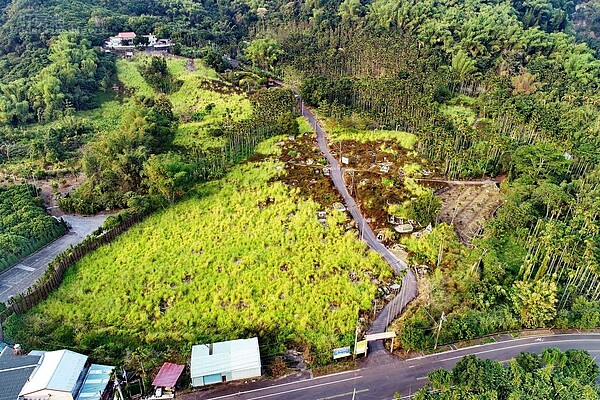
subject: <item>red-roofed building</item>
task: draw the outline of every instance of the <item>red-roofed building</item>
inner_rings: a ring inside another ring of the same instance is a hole
[[[133,40],[137,35],[133,32],[119,32],[117,36],[118,38],[125,39]]]
[[[175,397],[175,390],[178,381],[185,367],[184,365],[180,365],[167,362],[163,364],[152,384],[155,388],[154,395],[149,399],[166,399]]]

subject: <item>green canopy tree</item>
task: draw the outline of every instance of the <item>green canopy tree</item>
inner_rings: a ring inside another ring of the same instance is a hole
[[[516,281],[513,285],[511,296],[515,310],[520,316],[524,326],[528,328],[535,328],[543,326],[554,318],[556,313],[557,293],[558,288],[554,281],[540,279],[535,281]]]
[[[281,46],[276,40],[268,38],[266,39],[255,39],[249,44],[245,51],[246,56],[252,63],[256,67],[269,70],[273,70],[274,66],[278,59],[283,53]]]

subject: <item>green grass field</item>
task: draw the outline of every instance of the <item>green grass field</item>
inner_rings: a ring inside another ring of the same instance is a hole
[[[222,81],[214,70],[208,67],[200,60],[194,60],[194,71],[186,69],[187,60],[166,58],[168,69],[181,84],[178,90],[167,95],[173,105],[174,114],[183,117],[175,138],[174,144],[186,147],[193,146],[199,146],[205,149],[222,147],[225,139],[212,137],[209,130],[215,127],[226,118],[237,121],[249,118],[252,112],[252,106],[246,95],[237,91],[227,83]],[[131,61],[121,59],[117,60],[117,68],[119,81],[134,94],[146,96],[155,96],[157,92],[144,80],[137,67],[147,60],[147,56],[137,56]],[[211,109],[198,121],[186,121],[186,117],[206,110],[207,106]]]
[[[239,165],[223,179],[202,185],[186,200],[155,214],[114,241],[87,256],[67,273],[62,286],[25,316],[12,316],[6,329],[11,338],[32,346],[45,348],[57,346],[79,349],[99,359],[118,358],[137,346],[151,346],[159,352],[169,348],[189,349],[191,344],[259,335],[265,354],[275,354],[290,346],[312,349],[313,363],[329,361],[332,348],[352,344],[359,311],[370,309],[376,290],[371,278],[392,278],[385,263],[356,238],[356,233],[344,231],[345,215],[340,213],[329,214],[326,227],[317,221],[316,213],[321,207],[312,201],[301,200],[297,192],[274,179],[282,171],[273,160]],[[278,137],[261,144],[258,151],[271,152]]]
[[[396,142],[405,149],[412,150],[417,141],[417,136],[409,132],[388,130],[364,130],[353,128],[346,128],[342,126],[333,118],[319,118],[325,121],[325,128],[329,136],[333,142],[348,141],[356,141],[361,143],[372,142],[383,140],[392,140]]]

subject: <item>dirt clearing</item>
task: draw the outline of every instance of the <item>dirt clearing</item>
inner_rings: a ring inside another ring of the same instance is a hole
[[[460,239],[463,243],[470,244],[472,240],[483,228],[484,223],[492,217],[494,213],[503,202],[502,194],[495,184],[486,184],[478,186],[470,185],[452,185],[447,188],[439,190],[437,194],[442,201],[442,208],[438,220],[453,225]]]

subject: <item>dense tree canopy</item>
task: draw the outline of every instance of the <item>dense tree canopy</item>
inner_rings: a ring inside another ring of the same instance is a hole
[[[540,356],[532,353],[522,353],[506,367],[495,361],[479,359],[472,355],[462,358],[451,371],[440,369],[429,374],[430,386],[415,393],[414,398],[421,400],[450,399],[555,399],[565,400],[569,399],[600,399],[600,392],[596,382],[599,373],[598,366],[590,355],[583,350],[568,350],[564,352],[555,348],[546,348]]]

